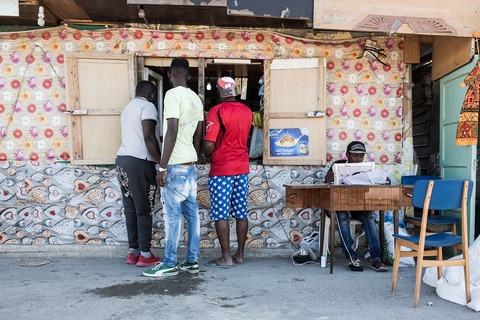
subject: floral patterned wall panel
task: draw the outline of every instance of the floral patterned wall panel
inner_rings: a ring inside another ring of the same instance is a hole
[[[67,27],[0,34],[0,244],[97,244],[120,245],[126,244],[126,233],[119,190],[114,170],[110,168],[72,166],[68,164],[70,157],[67,94],[65,81],[67,69],[66,56],[74,53],[128,54],[165,57],[182,56],[186,57],[271,59],[278,58],[326,58],[327,98],[327,161],[345,158],[344,148],[352,139],[364,141],[368,149],[367,158],[385,169],[395,180],[412,165],[412,148],[409,137],[403,137],[402,88],[405,70],[403,61],[403,39],[396,37],[361,38],[343,41],[294,38],[270,31],[258,30],[221,30],[213,29],[169,31],[134,29],[79,30]],[[264,166],[251,162],[249,212],[249,247],[284,247],[291,241],[298,243],[303,235],[318,227],[318,209],[285,209],[283,183],[320,183],[328,167],[300,167]],[[218,246],[213,222],[209,220],[208,166],[198,166],[198,196],[202,225],[202,247]],[[159,202],[155,208],[153,246],[163,247],[163,212]],[[380,60],[362,53],[371,40],[375,40],[383,55]],[[232,242],[235,235],[232,227]]]
[[[327,160],[343,158],[346,144],[353,139],[367,142],[369,160],[385,164],[402,163],[402,103],[405,66],[402,60],[403,52],[403,39],[396,37],[358,38],[347,41],[325,41],[293,38],[269,31],[211,30],[160,31],[133,29],[115,29],[84,31],[63,27],[51,29],[0,34],[0,160],[66,161],[70,159],[68,140],[68,117],[64,112],[68,110],[65,83],[66,55],[77,53],[128,54],[170,57],[174,56],[270,59],[275,58],[325,58],[327,62],[327,94],[326,109],[328,118],[327,125]],[[381,50],[381,54],[371,54],[363,49],[371,47],[373,42]]]

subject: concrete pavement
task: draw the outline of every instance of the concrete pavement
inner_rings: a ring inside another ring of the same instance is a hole
[[[1,284],[0,319],[73,319],[85,320],[94,319],[243,319],[370,319],[478,319],[478,314],[467,307],[439,299],[434,289],[422,284],[419,309],[413,308],[415,269],[411,267],[400,269],[396,293],[391,292],[391,270],[386,273],[378,273],[370,269],[368,262],[364,262],[365,271],[353,272],[348,269],[338,247],[336,253],[336,262],[333,274],[329,274],[329,268],[320,268],[316,263],[296,267],[291,260],[292,251],[286,250],[264,249],[247,250],[244,265],[236,265],[229,269],[207,268],[202,264],[219,255],[219,249],[202,250],[200,265],[201,272],[195,276],[182,271],[177,277],[153,279],[141,276],[143,268],[124,264],[127,248],[85,248],[77,245],[73,251],[59,245],[56,251],[34,252],[17,252],[11,248],[6,251],[3,245],[0,251],[0,280]],[[180,262],[185,254],[180,249]]]

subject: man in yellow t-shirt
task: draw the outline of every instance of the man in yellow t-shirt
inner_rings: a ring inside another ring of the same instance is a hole
[[[164,130],[163,134],[164,138],[162,156],[156,179],[158,184],[161,188],[161,198],[163,205],[165,224],[165,248],[163,261],[151,269],[144,272],[143,276],[156,277],[176,276],[179,269],[192,273],[199,273],[198,261],[200,237],[200,225],[197,199],[197,183],[196,164],[200,151],[202,139],[203,117],[203,105],[197,94],[188,88],[187,82],[190,78],[188,60],[184,58],[174,58],[170,66],[168,77],[172,84],[173,88],[167,91],[164,101]],[[177,248],[179,239],[182,213],[187,221],[188,243],[185,262],[179,265],[177,263]]]

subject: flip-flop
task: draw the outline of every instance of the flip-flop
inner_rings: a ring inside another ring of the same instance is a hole
[[[210,261],[212,262],[207,262],[204,264],[206,267],[219,268],[225,268],[223,269],[231,268],[231,266],[225,265],[221,265],[217,263],[219,262],[214,261]]]
[[[245,264],[245,261],[239,262],[233,255],[232,258],[232,262],[235,264]]]

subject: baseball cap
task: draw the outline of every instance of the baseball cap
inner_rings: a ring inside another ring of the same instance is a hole
[[[359,141],[352,141],[352,142],[348,144],[346,153],[366,153],[366,149],[364,143],[363,143]]]
[[[236,95],[236,85],[235,80],[230,77],[223,77],[217,80],[217,88],[221,97],[224,98],[231,97],[235,97]]]

